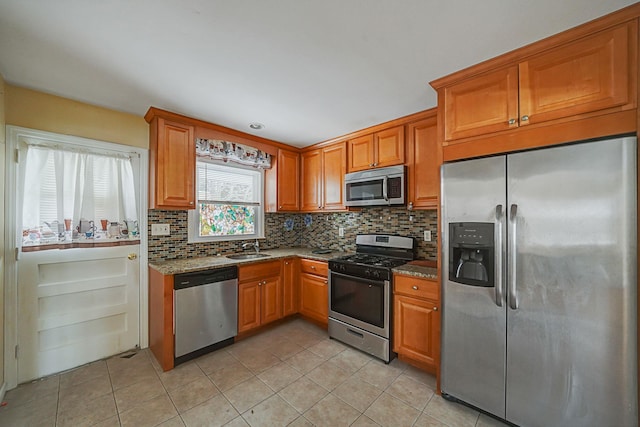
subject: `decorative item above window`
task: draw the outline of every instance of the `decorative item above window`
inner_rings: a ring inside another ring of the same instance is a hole
[[[267,169],[271,168],[271,155],[256,148],[232,142],[220,140],[215,140],[198,138],[196,141],[196,155],[200,157],[233,162],[258,168]]]

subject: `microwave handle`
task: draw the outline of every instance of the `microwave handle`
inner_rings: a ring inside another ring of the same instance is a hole
[[[385,176],[383,180],[383,196],[384,200],[388,202],[389,201],[388,196],[388,176]]]

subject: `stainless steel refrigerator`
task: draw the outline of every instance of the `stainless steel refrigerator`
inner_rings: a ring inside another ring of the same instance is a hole
[[[443,299],[441,385],[443,397],[460,400],[520,426],[629,426],[638,424],[637,391],[637,192],[636,137],[621,137],[444,164],[442,170],[442,281]]]

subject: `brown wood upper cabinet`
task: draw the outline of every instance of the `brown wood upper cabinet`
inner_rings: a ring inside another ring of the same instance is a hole
[[[266,170],[265,175],[265,204],[267,212],[296,211],[300,210],[300,157],[299,153],[282,149],[278,149],[277,155],[270,169]]]
[[[405,160],[405,153],[404,126],[397,126],[374,133],[358,137],[348,141],[348,172],[352,172],[376,168],[403,164]]]
[[[301,153],[301,174],[302,178],[301,211],[319,211],[344,210],[343,194],[344,188],[344,176],[346,172],[346,143],[342,142],[317,149]]]
[[[437,208],[440,188],[439,173],[440,166],[442,162],[440,145],[437,136],[437,122],[436,111],[434,108],[428,117],[407,125],[407,208],[412,209],[433,209]]]
[[[515,63],[500,67],[438,89],[439,95],[443,100],[440,105],[444,108],[444,138],[446,142],[490,133],[604,110],[617,111],[627,108],[635,108],[635,71],[637,67],[637,22],[633,20],[522,59]]]
[[[176,209],[193,209],[195,205],[195,144],[194,127],[177,122],[167,120],[157,116],[150,121],[150,169],[149,208]]]

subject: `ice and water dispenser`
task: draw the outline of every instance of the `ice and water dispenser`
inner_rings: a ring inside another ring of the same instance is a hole
[[[458,283],[475,286],[494,287],[494,223],[460,222],[449,224],[450,243],[449,248],[449,280]]]

